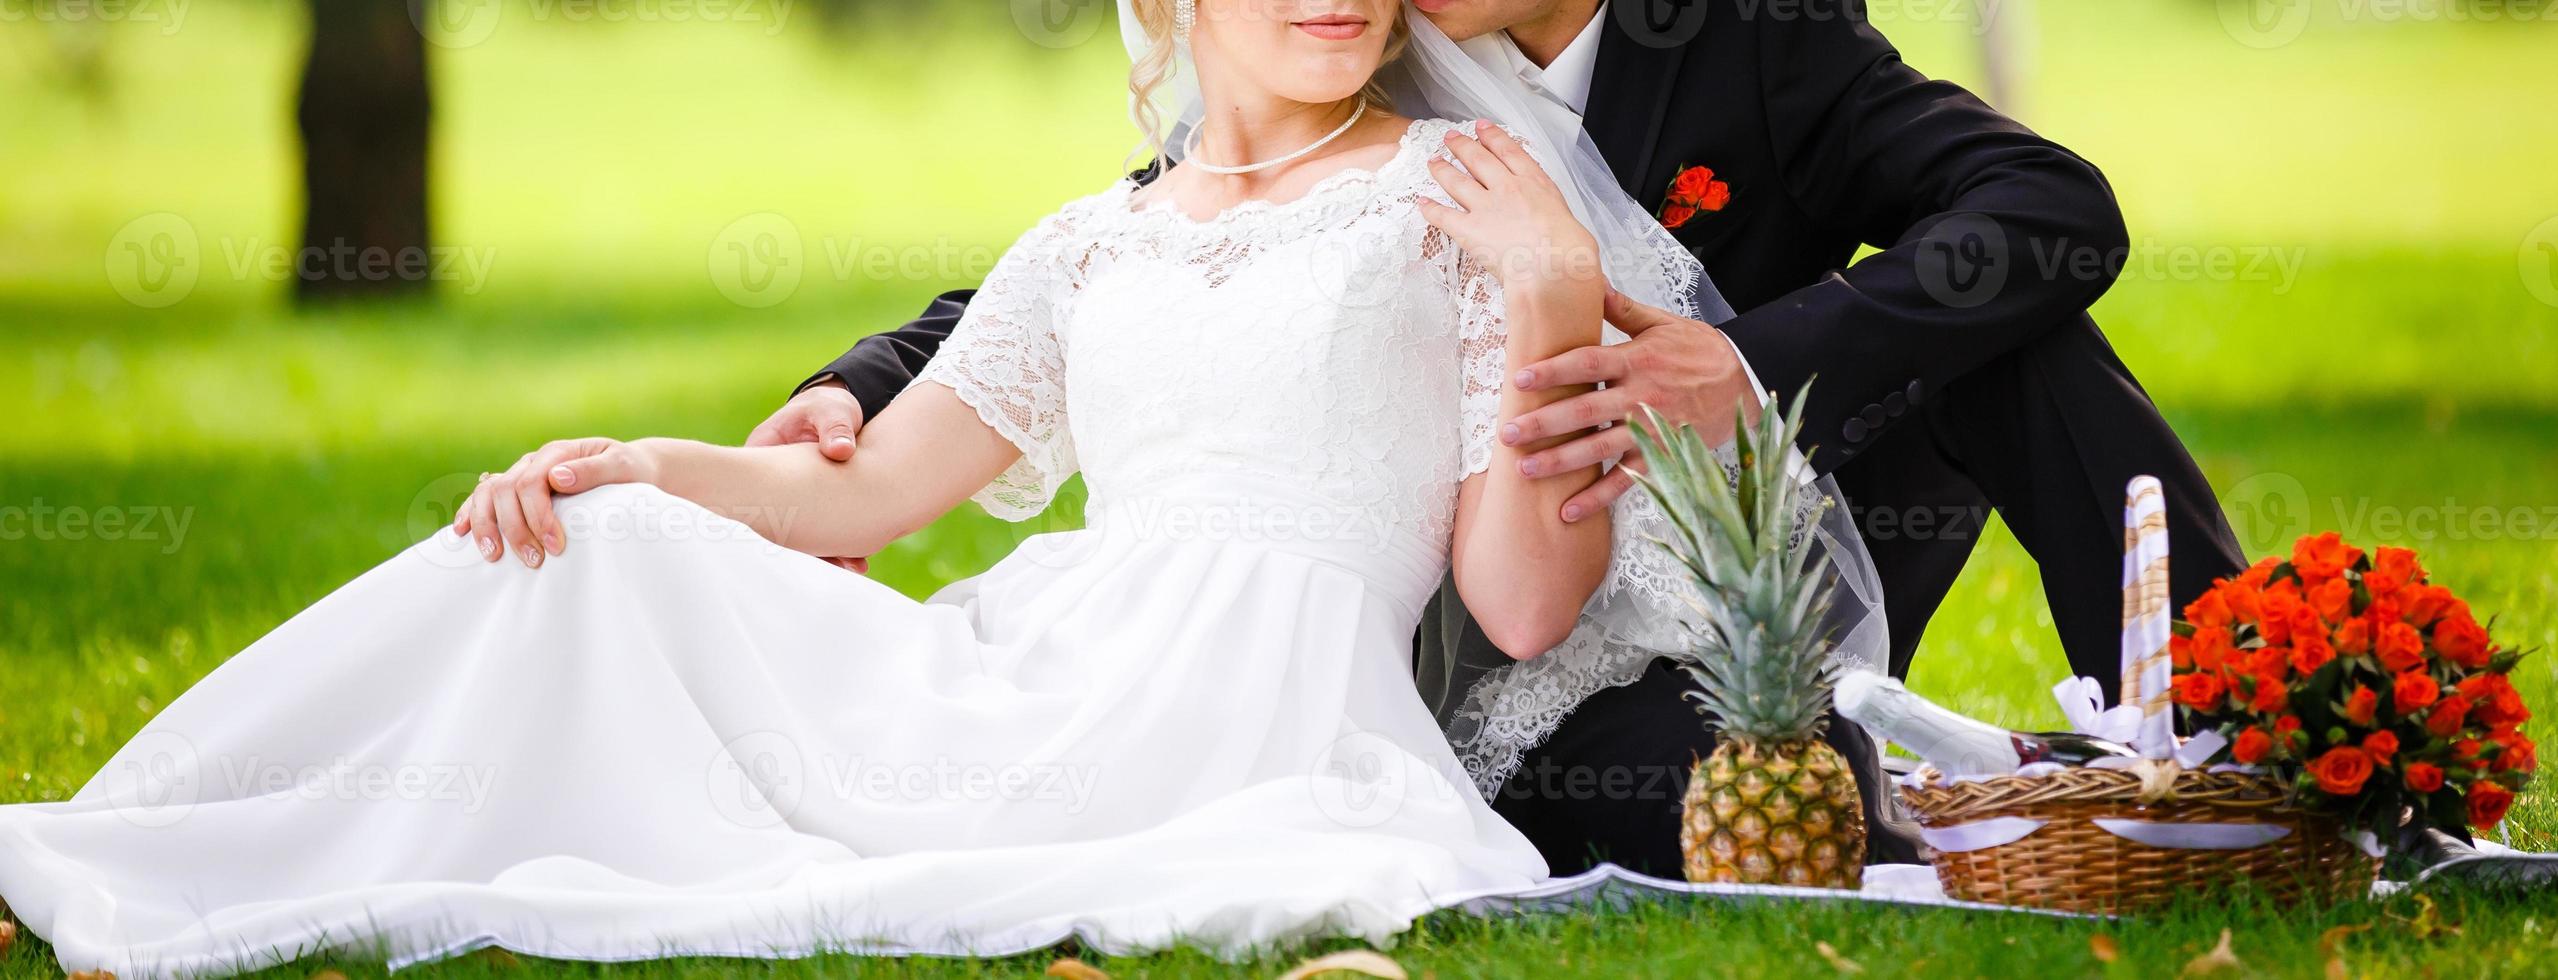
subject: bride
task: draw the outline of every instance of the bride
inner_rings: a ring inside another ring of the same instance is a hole
[[[1145,186],[1123,181],[1044,218],[1006,254],[929,370],[868,428],[858,457],[838,465],[807,446],[741,449],[662,439],[589,442],[540,487],[485,485],[456,526],[372,569],[234,657],[157,717],[71,801],[0,808],[0,898],[73,969],[141,976],[246,970],[328,950],[409,963],[488,945],[568,960],[857,952],[1004,954],[1076,937],[1109,952],[1191,943],[1230,954],[1310,936],[1387,937],[1430,909],[1537,884],[1546,869],[1527,841],[1493,814],[1413,689],[1407,658],[1421,607],[1448,572],[1494,642],[1523,660],[1567,640],[1611,572],[1610,522],[1555,516],[1593,474],[1531,479],[1494,433],[1501,420],[1571,393],[1505,387],[1503,367],[1596,342],[1608,280],[1663,305],[1695,296],[1697,278],[1607,180],[1579,178],[1566,138],[1394,114],[1381,86],[1392,80],[1440,109],[1499,110],[1456,47],[1390,0],[1129,0],[1138,101],[1186,100],[1172,133],[1149,132],[1179,165]],[[970,498],[1008,519],[1034,515],[1078,471],[1091,488],[1086,530],[1034,536],[993,569],[919,604],[811,555],[867,555]],[[517,561],[500,562],[496,512],[534,530]]]

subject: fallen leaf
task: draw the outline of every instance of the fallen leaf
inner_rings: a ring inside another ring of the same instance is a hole
[[[2330,980],[2347,980],[2351,973],[2341,957],[2341,948],[2345,939],[2354,934],[2372,928],[2375,922],[2334,926],[2322,932],[2318,946],[2319,953],[2324,961],[2325,976]]]
[[[311,980],[348,980],[344,973],[334,970],[324,970],[312,975]]]
[[[1842,955],[1826,941],[1816,941],[1815,951],[1833,967],[1843,973],[1858,974],[1863,972],[1862,965]]]
[[[1054,961],[1046,968],[1045,975],[1063,980],[1111,980],[1109,974],[1078,959],[1068,957]]]
[[[2420,907],[2416,916],[2400,919],[2416,939],[2430,939],[2440,936],[2459,936],[2462,931],[2459,925],[2444,920],[2437,905],[2429,895],[2420,892],[2413,895]]]
[[[16,937],[16,925],[11,922],[0,920],[0,955],[5,955],[13,945]]]
[[[2223,928],[2216,947],[2186,963],[2179,973],[2180,977],[2204,975],[2222,971],[2239,969],[2242,965],[2232,949],[2232,936],[2230,928]]]
[[[69,974],[68,980],[116,980],[116,976],[113,972],[101,971],[80,971]]]
[[[521,961],[516,955],[504,949],[495,947],[485,947],[470,955],[486,967],[494,969],[516,969],[521,967]]]
[[[1388,980],[1409,980],[1407,973],[1394,961],[1376,952],[1365,950],[1350,950],[1305,960],[1281,976],[1278,980],[1302,980],[1322,973],[1338,971],[1359,973]]]
[[[2113,963],[2118,961],[2120,956],[2119,944],[2111,936],[2101,933],[2090,935],[2089,944],[2092,955],[2099,961],[2105,963]]]
[[[2324,930],[2320,937],[2318,948],[2322,955],[2332,955],[2337,952],[2344,939],[2353,934],[2372,928],[2374,923],[2368,923],[2340,925]]]

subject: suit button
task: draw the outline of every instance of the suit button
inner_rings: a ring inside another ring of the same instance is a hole
[[[1861,419],[1870,427],[1880,427],[1886,422],[1887,416],[1882,406],[1874,404],[1868,404],[1860,414]]]
[[[1846,441],[1852,444],[1862,442],[1867,435],[1869,430],[1868,424],[1862,418],[1852,418],[1843,424],[1842,435]]]
[[[1923,387],[1921,381],[1913,380],[1908,383],[1905,389],[1908,405],[1917,406],[1923,404]]]
[[[1887,415],[1896,418],[1904,414],[1909,404],[1908,400],[1904,394],[1895,392],[1886,396],[1881,403]]]

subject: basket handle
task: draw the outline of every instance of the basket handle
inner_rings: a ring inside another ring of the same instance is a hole
[[[2123,626],[2121,648],[2121,702],[2139,707],[2140,720],[2132,745],[2144,759],[2154,762],[2171,760],[2176,746],[2170,689],[2172,666],[2168,647],[2172,614],[2168,571],[2169,551],[2163,486],[2154,476],[2142,475],[2131,480],[2126,492],[2123,576]]]

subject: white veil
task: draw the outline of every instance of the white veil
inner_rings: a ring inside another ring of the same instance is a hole
[[[1638,680],[1656,657],[1680,655],[1691,648],[1692,582],[1658,541],[1670,539],[1667,522],[1640,490],[1627,494],[1612,508],[1613,554],[1609,579],[1586,608],[1580,625],[1567,643],[1531,661],[1475,665],[1476,671],[1450,670],[1466,687],[1443,714],[1449,737],[1477,787],[1490,796],[1516,769],[1525,751],[1540,742],[1589,694]],[[1578,126],[1559,132],[1529,105],[1534,96],[1518,81],[1485,66],[1503,63],[1497,36],[1454,42],[1407,3],[1403,12],[1411,39],[1401,56],[1381,71],[1379,80],[1405,116],[1493,120],[1521,136],[1530,153],[1562,189],[1573,212],[1596,237],[1611,286],[1641,302],[1713,324],[1734,316],[1696,258],[1620,187],[1592,139]],[[1833,617],[1838,646],[1833,657],[1853,669],[1882,670],[1888,648],[1879,579],[1834,481],[1822,476],[1817,488],[1833,502],[1805,542],[1824,551],[1841,575]],[[1163,142],[1174,161],[1204,112],[1186,45],[1153,95],[1155,117],[1173,123]],[[1133,60],[1152,46],[1126,0],[1117,0],[1122,39]],[[1608,344],[1627,339],[1611,326],[1603,331]]]

